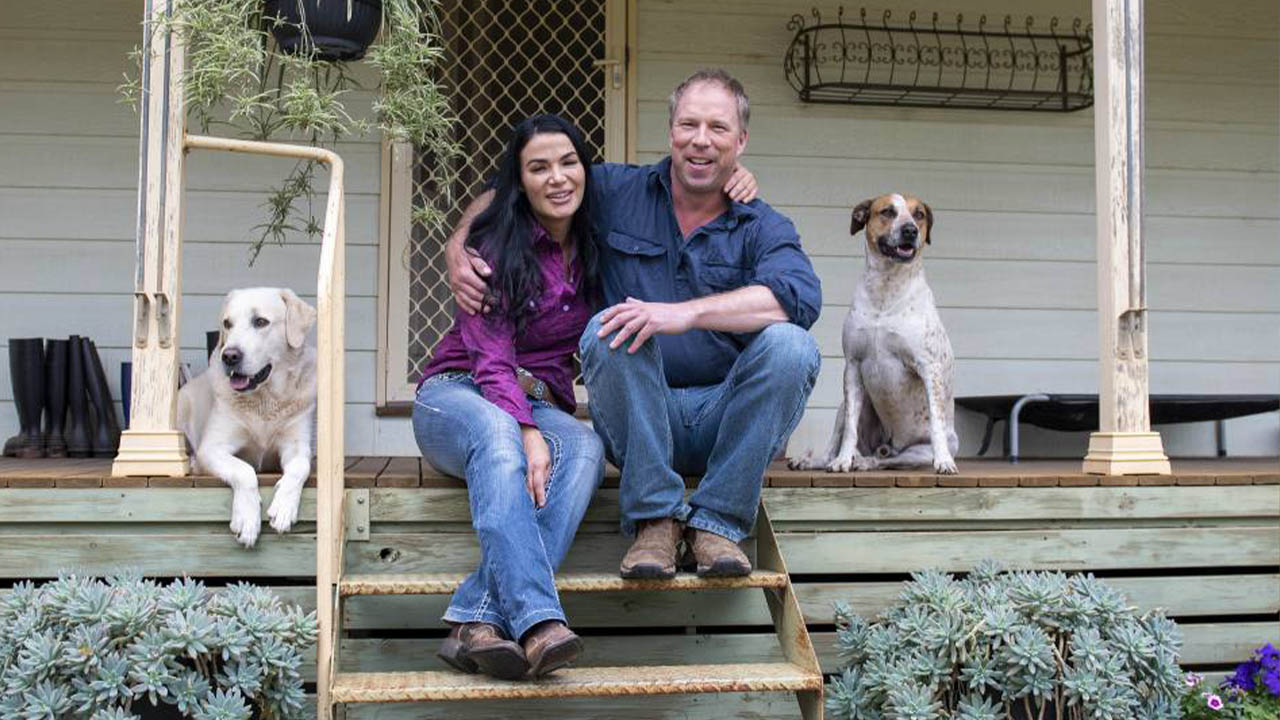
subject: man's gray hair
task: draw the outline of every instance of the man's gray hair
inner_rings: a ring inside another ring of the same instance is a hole
[[[718,68],[698,70],[683,81],[673,90],[669,97],[669,127],[674,125],[675,114],[679,102],[687,88],[693,85],[701,83],[708,83],[718,85],[732,94],[736,100],[740,125],[742,130],[746,131],[750,115],[749,101],[742,84],[725,70]]]

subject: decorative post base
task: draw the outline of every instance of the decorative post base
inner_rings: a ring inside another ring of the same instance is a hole
[[[155,476],[182,477],[190,474],[184,434],[176,430],[161,431],[127,430],[122,433],[118,454],[112,466],[112,476]]]
[[[1161,437],[1158,432],[1093,432],[1090,437],[1088,452],[1083,462],[1083,472],[1087,474],[1108,475],[1167,475],[1171,473],[1170,463],[1163,451]]]

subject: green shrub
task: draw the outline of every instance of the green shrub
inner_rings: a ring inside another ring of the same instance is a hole
[[[827,686],[827,711],[838,720],[1000,720],[1006,718],[1093,720],[1175,720],[1185,685],[1176,660],[1182,640],[1176,625],[1159,611],[1137,614],[1119,593],[1091,575],[1068,575],[1058,572],[1006,572],[987,562],[963,579],[935,571],[916,573],[900,594],[901,602],[870,623],[841,606],[836,607],[837,649],[845,667]]]
[[[104,580],[67,573],[39,587],[24,581],[0,598],[0,717],[28,720],[62,720],[66,718],[125,720],[144,703],[173,706],[183,715],[201,720],[280,720],[303,717],[303,691],[300,670],[304,652],[316,639],[315,616],[285,605],[270,591],[243,583],[213,591],[190,579],[176,580],[165,586],[131,573]]]

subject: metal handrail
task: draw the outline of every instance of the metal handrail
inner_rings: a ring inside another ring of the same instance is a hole
[[[317,717],[327,719],[331,715],[330,690],[337,667],[337,590],[344,543],[343,508],[344,476],[344,402],[345,210],[342,160],[335,152],[317,147],[187,135],[185,147],[313,160],[330,166],[330,176],[317,279],[318,326],[317,331],[317,420],[316,468],[317,484],[316,522],[317,692]]]

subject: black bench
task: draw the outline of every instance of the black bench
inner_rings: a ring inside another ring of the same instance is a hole
[[[957,406],[988,416],[985,433],[978,455],[983,456],[989,448],[995,422],[1006,421],[1004,453],[1015,464],[1018,460],[1018,424],[1022,422],[1049,429],[1064,431],[1093,431],[1099,428],[1099,402],[1097,394],[1037,394],[1023,395],[997,395],[956,397]],[[1222,420],[1280,410],[1280,395],[1254,394],[1235,395],[1189,394],[1154,394],[1149,396],[1151,425],[1193,422],[1216,421],[1217,456],[1225,456],[1225,432]]]

